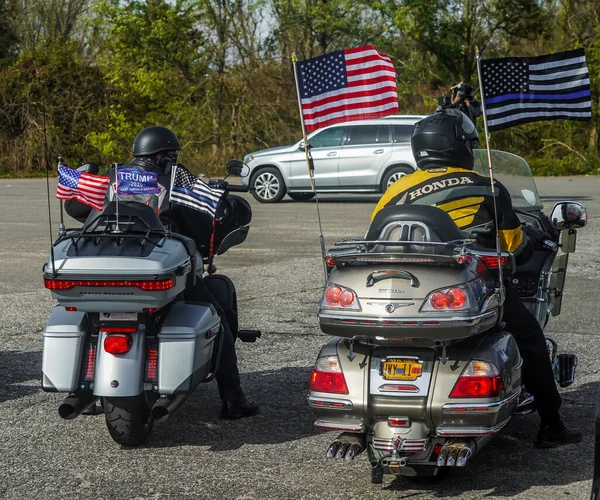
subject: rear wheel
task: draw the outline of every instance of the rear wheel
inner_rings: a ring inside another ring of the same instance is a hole
[[[307,192],[309,193],[288,193],[288,195],[291,199],[295,201],[302,202],[308,201],[314,198],[315,194],[311,192]]]
[[[250,187],[253,195],[256,200],[262,203],[275,203],[280,201],[285,195],[286,189],[285,184],[281,175],[277,168],[272,167],[268,167],[260,170],[253,176],[250,182]]]
[[[391,185],[402,177],[410,174],[414,172],[413,168],[409,166],[396,166],[391,168],[387,171],[383,177],[381,187],[382,192],[385,192]]]
[[[104,410],[107,427],[113,440],[119,444],[125,446],[137,446],[143,444],[147,439],[153,427],[153,421],[151,417],[151,410],[154,398],[148,397],[146,393],[141,393],[140,395],[131,397],[109,398],[102,398],[102,405]]]

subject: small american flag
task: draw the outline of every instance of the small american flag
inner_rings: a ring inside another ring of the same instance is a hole
[[[372,45],[334,52],[296,63],[302,112],[306,130],[310,131],[333,124],[351,120],[358,120],[382,117],[397,113],[398,105],[395,69],[388,55],[380,54]]]
[[[487,122],[490,132],[533,121],[563,119],[585,121],[591,119],[591,98],[589,74],[583,48],[570,51],[537,57],[520,57],[482,60],[481,65]]]
[[[176,166],[170,196],[170,200],[203,212],[207,214],[214,219],[218,203],[224,192],[222,189],[216,189],[209,186],[199,178],[191,173],[186,169],[180,166]]]
[[[58,183],[56,197],[62,200],[69,200],[74,199],[97,210],[102,210],[107,189],[111,178],[77,171],[65,166],[58,167]]]

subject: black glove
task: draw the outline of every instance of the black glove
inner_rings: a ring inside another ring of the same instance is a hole
[[[534,249],[541,247],[544,240],[552,240],[551,236],[546,232],[530,226],[525,225],[523,229],[525,233],[531,241]]]

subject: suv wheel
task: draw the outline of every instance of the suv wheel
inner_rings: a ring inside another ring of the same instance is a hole
[[[387,171],[382,180],[382,192],[385,192],[391,185],[402,177],[406,175],[410,174],[414,172],[413,168],[409,166],[397,166],[393,167]]]
[[[274,203],[278,202],[284,197],[286,190],[282,176],[276,168],[272,167],[268,167],[258,171],[251,179],[250,186],[253,195],[256,200],[262,203]]]
[[[314,198],[315,194],[311,192],[306,192],[308,193],[288,193],[288,195],[291,199],[295,201],[302,202],[308,201]]]

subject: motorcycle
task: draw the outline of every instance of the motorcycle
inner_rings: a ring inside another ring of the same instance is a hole
[[[518,295],[544,328],[550,317],[560,314],[568,257],[575,249],[577,229],[586,225],[587,211],[581,203],[565,202],[556,203],[548,220],[528,165],[522,158],[506,152],[492,151],[495,175],[511,193],[514,208],[523,223],[552,234],[525,264],[518,267],[511,253],[482,250],[473,237],[460,231],[446,212],[431,206],[396,206],[384,208],[371,224],[364,239],[348,239],[337,243],[324,257],[329,271],[318,313],[321,331],[334,336],[320,350],[312,373],[308,403],[316,419],[314,428],[343,432],[327,448],[326,457],[351,460],[366,449],[372,468],[371,483],[382,484],[384,473],[405,476],[435,476],[450,467],[464,467],[494,435],[500,433],[514,414],[532,411],[533,398],[524,392],[521,381],[522,360],[515,340],[501,322],[504,297],[500,271],[510,279]],[[546,336],[556,381],[564,388],[574,381],[577,358],[574,354],[558,354],[556,340]],[[486,175],[488,171],[486,151],[475,150],[476,169]]]
[[[134,201],[112,201],[100,212],[92,213],[81,228],[64,230],[53,244],[51,257],[43,268],[45,285],[57,302],[43,331],[42,384],[43,391],[69,393],[58,409],[59,416],[70,421],[85,412],[103,411],[109,432],[115,442],[127,446],[137,446],[146,441],[155,422],[164,422],[200,384],[210,382],[218,370],[223,338],[220,318],[211,304],[188,301],[184,295],[197,279],[212,280],[225,292],[216,295],[220,302],[223,294],[223,308],[237,314],[234,284],[224,276],[214,274],[216,269],[208,255],[201,255],[192,240],[165,227],[153,207]],[[216,256],[245,241],[252,216],[250,206],[243,200],[228,193],[248,191],[246,187],[233,185],[224,179],[209,181],[210,186],[225,190],[217,211],[217,227],[221,227],[221,236],[213,242]],[[234,335],[246,342],[254,342],[260,335],[259,331],[237,329],[237,321],[232,327]],[[249,169],[241,162],[231,159],[226,168],[229,175],[242,176]]]

